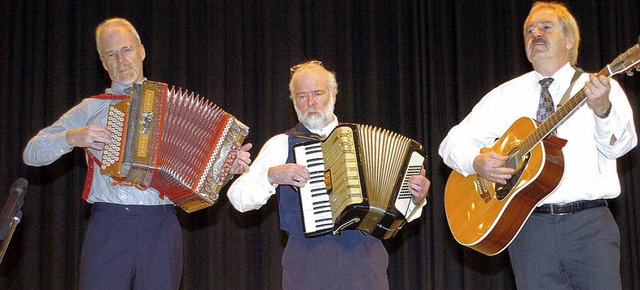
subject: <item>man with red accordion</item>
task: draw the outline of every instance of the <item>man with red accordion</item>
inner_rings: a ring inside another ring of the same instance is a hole
[[[300,123],[285,133],[274,136],[266,142],[250,168],[232,184],[228,192],[228,196],[233,206],[241,212],[258,209],[267,202],[272,195],[277,194],[279,203],[280,226],[289,236],[282,258],[283,271],[282,284],[284,289],[334,289],[342,287],[357,289],[388,289],[387,267],[388,263],[388,255],[381,241],[365,232],[354,230],[346,230],[337,235],[326,235],[310,238],[304,237],[299,197],[294,187],[303,187],[310,178],[309,170],[304,166],[293,162],[292,146],[307,139],[299,138],[299,133],[327,136],[338,126],[338,120],[333,111],[337,93],[337,83],[334,74],[323,67],[320,61],[310,61],[291,68],[290,95]],[[410,221],[419,216],[431,182],[425,177],[426,173],[423,168],[419,174],[413,176],[407,181],[413,207],[418,207],[417,214],[406,219]]]
[[[111,143],[111,133],[105,128],[109,106],[120,101],[119,96],[130,94],[132,85],[144,81],[142,62],[147,54],[136,30],[130,22],[121,18],[111,18],[100,24],[96,30],[96,45],[104,68],[109,74],[112,84],[104,94],[88,98],[67,112],[51,126],[45,128],[30,140],[23,153],[24,163],[33,166],[42,166],[50,164],[76,147],[86,149],[88,158],[88,169],[83,198],[93,205],[91,219],[87,229],[80,262],[80,289],[178,289],[180,285],[183,261],[182,235],[174,204],[166,196],[161,197],[155,188],[141,189],[135,186],[116,184],[109,175],[100,173],[100,167],[96,165],[100,159],[104,145]],[[242,173],[248,166],[250,143],[239,150],[229,173],[234,174]]]

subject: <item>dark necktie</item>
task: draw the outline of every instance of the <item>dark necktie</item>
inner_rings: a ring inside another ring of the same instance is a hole
[[[537,112],[537,119],[539,122],[543,122],[553,113],[554,109],[553,101],[551,97],[548,89],[550,85],[553,81],[553,78],[546,78],[539,81],[542,88],[541,91],[539,105]]]

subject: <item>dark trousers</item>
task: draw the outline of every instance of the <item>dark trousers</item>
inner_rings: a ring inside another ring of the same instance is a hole
[[[610,290],[621,289],[620,262],[620,233],[611,213],[607,207],[598,207],[564,215],[557,215],[533,213],[508,249],[518,289],[603,289]]]
[[[120,205],[101,203],[96,203],[93,207],[91,217],[86,234],[82,251],[80,269],[80,289],[179,289],[183,262],[182,232],[176,216],[175,207],[170,205],[158,206]]]
[[[390,289],[387,275],[388,259],[388,254],[380,240],[372,237],[368,238],[360,245],[351,251],[346,251],[333,240],[329,241],[309,250],[295,238],[290,236],[282,257],[283,275],[283,289]]]

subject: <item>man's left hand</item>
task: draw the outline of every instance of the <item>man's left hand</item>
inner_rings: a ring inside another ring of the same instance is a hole
[[[412,195],[412,202],[415,204],[420,204],[427,196],[430,185],[430,181],[426,177],[426,170],[422,169],[419,175],[415,175],[410,177],[408,184],[409,191]]]
[[[586,83],[584,88],[584,92],[587,98],[587,103],[589,107],[593,110],[595,114],[599,116],[603,116],[604,112],[608,110],[611,105],[609,98],[609,94],[611,86],[608,78],[604,76],[598,76],[594,74],[591,74],[589,79]]]

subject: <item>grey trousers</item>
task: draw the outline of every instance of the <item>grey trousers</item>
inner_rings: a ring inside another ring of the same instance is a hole
[[[557,215],[533,213],[525,224],[516,238],[509,247],[508,250],[518,289],[605,289],[610,290],[621,289],[620,262],[620,235],[618,227],[608,207],[598,207],[580,211],[576,213],[563,215]]]
[[[283,274],[282,279],[283,289],[389,289],[389,285],[387,273],[388,261],[388,254],[380,240],[370,237],[351,252],[347,252],[333,240],[322,244],[313,249],[309,250],[295,238],[290,236],[282,258]]]

